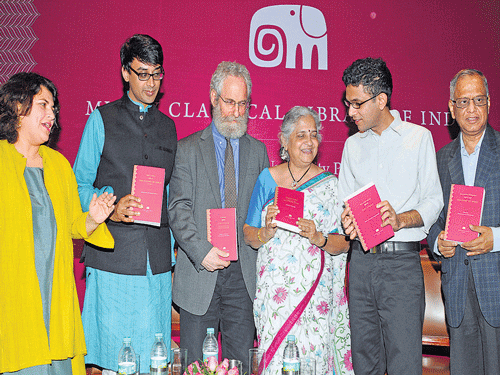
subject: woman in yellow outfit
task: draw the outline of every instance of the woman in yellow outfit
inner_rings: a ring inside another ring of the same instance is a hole
[[[50,375],[85,374],[83,357],[86,351],[73,271],[73,253],[72,238],[82,238],[100,247],[113,248],[114,241],[104,222],[114,208],[115,196],[106,193],[98,197],[94,196],[88,213],[82,213],[75,177],[68,161],[61,154],[45,145],[57,123],[57,117],[59,107],[56,88],[51,81],[35,73],[18,73],[10,78],[0,89],[0,332],[0,373]]]

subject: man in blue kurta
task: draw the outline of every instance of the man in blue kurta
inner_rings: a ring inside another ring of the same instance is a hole
[[[165,190],[171,176],[177,145],[177,137],[174,123],[170,118],[159,111],[155,102],[164,73],[162,48],[158,42],[149,36],[137,34],[128,39],[121,48],[122,77],[129,87],[127,93],[120,99],[97,108],[90,116],[85,128],[74,167],[82,206],[85,211],[93,193],[114,192],[118,202],[108,224],[115,241],[115,248],[110,252],[86,243],[82,257],[86,266],[86,292],[82,316],[88,352],[85,363],[103,368],[105,373],[118,370],[117,358],[124,337],[131,337],[132,345],[141,358],[141,369],[149,369],[149,359],[155,333],[162,332],[168,349],[170,349],[171,299],[171,276],[172,258],[166,199],[164,194],[160,227],[133,223],[140,213],[136,209],[142,207],[139,198],[130,194],[134,165],[141,165],[165,168]]]

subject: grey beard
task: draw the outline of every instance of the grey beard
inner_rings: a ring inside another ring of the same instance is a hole
[[[248,118],[248,111],[245,111],[244,115],[237,118],[233,116],[222,116],[219,105],[213,108],[212,114],[215,126],[219,133],[226,138],[232,139],[236,139],[240,138],[245,134],[247,130]]]

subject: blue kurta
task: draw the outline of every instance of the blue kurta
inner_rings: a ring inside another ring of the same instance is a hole
[[[172,273],[168,272],[153,275],[151,269],[148,256],[147,265],[147,272],[146,276],[119,274],[96,269],[91,267],[86,267],[86,291],[82,315],[87,351],[85,362],[115,371],[118,369],[118,355],[124,337],[130,337],[136,354],[140,355],[141,362],[140,366],[141,372],[149,372],[150,353],[155,337],[155,333],[163,333],[168,352],[170,353],[172,289]],[[99,165],[105,141],[104,123],[100,113],[97,109],[90,116],[84,131],[74,168],[79,187],[79,192],[83,209],[87,209],[93,193],[114,192],[112,186],[106,186],[101,189],[92,188]],[[145,108],[141,107],[141,111],[148,112],[149,105]],[[176,263],[172,248],[172,264]]]

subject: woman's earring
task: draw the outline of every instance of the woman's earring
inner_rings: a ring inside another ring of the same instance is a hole
[[[287,161],[289,160],[289,155],[287,150],[282,146],[280,148],[280,156],[282,160]]]

